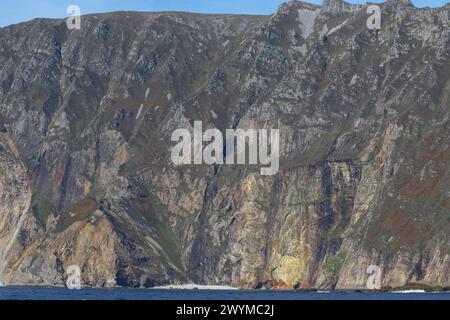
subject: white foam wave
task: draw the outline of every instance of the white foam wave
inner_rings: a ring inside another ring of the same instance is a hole
[[[181,285],[170,285],[164,286],[154,287],[151,289],[166,290],[237,290],[239,289],[228,286],[205,285],[190,284],[185,284]]]
[[[395,291],[392,293],[426,293],[426,291],[424,290],[406,290],[402,291]]]

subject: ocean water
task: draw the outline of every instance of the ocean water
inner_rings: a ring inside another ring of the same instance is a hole
[[[347,292],[343,291],[321,292],[281,291],[257,290],[165,290],[151,289],[147,290],[139,289],[134,290],[130,289],[90,289],[72,290],[61,288],[21,287],[0,287],[0,300],[406,300],[450,300],[450,292],[435,293],[413,292],[384,293],[362,292]]]

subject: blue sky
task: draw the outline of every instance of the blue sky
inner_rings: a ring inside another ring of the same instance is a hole
[[[28,20],[38,17],[61,18],[67,16],[66,9],[69,5],[74,4],[78,5],[81,9],[83,14],[101,12],[106,12],[123,10],[138,11],[185,11],[207,13],[232,13],[255,14],[270,14],[276,11],[277,6],[284,0],[7,0],[9,1],[2,0],[0,7],[0,26],[3,26]],[[418,7],[430,6],[431,7],[441,6],[449,0],[411,0]],[[320,4],[322,0],[307,0],[308,2]],[[367,1],[347,0],[348,2],[357,3],[362,3]],[[372,0],[369,2],[384,2],[379,0]]]

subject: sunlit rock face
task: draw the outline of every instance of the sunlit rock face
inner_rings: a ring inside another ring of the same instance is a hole
[[[209,285],[227,285],[246,288],[366,288],[368,266],[380,266],[383,287],[397,287],[417,283],[423,286],[450,287],[450,111],[449,8],[417,9],[407,1],[392,0],[381,5],[381,30],[367,29],[367,7],[331,0],[322,7],[295,1],[281,5],[277,13],[267,16],[200,15],[180,13],[120,13],[83,16],[81,30],[68,30],[64,21],[40,19],[0,29],[0,281],[10,284],[64,285],[70,265],[80,266],[83,285],[101,287],[115,286],[144,287],[192,282]],[[230,129],[251,127],[280,129],[280,170],[274,176],[261,176],[258,165],[175,166],[170,159],[172,131],[179,128],[192,128],[194,121],[202,121],[204,128]]]

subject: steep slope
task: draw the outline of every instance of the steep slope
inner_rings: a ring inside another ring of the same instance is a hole
[[[224,284],[242,287],[300,288],[365,288],[367,266],[378,265],[382,271],[382,286],[400,287],[410,283],[441,287],[450,286],[450,153],[449,149],[450,53],[449,6],[437,9],[417,9],[406,0],[391,0],[382,5],[382,30],[367,30],[367,6],[351,5],[338,0],[328,0],[322,7],[295,1],[281,5],[276,15],[264,16],[202,15],[182,13],[115,13],[84,16],[81,30],[67,30],[65,21],[40,19],[0,29],[0,168],[0,281],[13,284],[63,285],[68,265],[80,265],[84,285],[147,287],[170,283]],[[191,128],[195,119],[224,131],[229,128],[279,128],[281,133],[281,168],[276,176],[261,176],[256,166],[174,166],[170,158],[171,132],[179,128]]]

